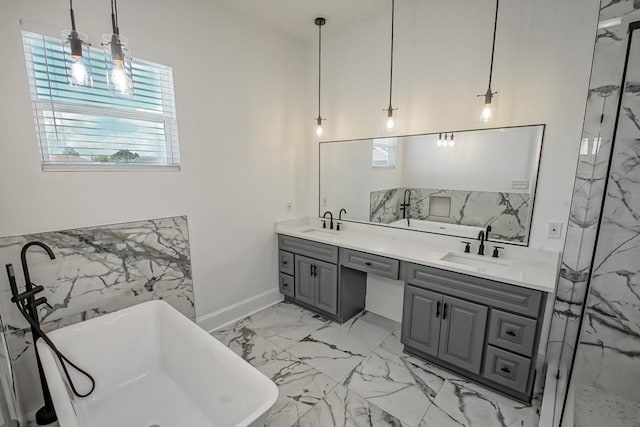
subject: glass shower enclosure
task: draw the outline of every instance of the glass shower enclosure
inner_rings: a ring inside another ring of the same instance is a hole
[[[640,21],[629,24],[627,51],[621,90],[603,206],[598,229],[588,290],[566,405],[563,416],[562,426],[598,427],[640,426]]]

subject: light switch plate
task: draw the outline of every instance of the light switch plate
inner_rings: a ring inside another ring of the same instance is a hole
[[[564,224],[557,222],[549,222],[548,224],[548,228],[547,237],[551,239],[560,239],[562,235],[562,225]]]

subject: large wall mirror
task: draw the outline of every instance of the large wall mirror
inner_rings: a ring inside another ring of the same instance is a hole
[[[329,210],[335,214],[344,208],[347,212],[342,219],[359,222],[465,237],[476,237],[479,230],[491,226],[490,240],[523,245],[528,245],[540,155],[543,141],[544,125],[514,127],[330,142],[320,143],[320,215]]]

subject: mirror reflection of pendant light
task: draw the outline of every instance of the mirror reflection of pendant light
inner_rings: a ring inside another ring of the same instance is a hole
[[[120,35],[118,19],[117,0],[111,0],[111,13],[112,33],[103,35],[103,45],[106,51],[106,59],[107,81],[110,86],[116,91],[124,95],[128,95],[133,93],[133,83],[131,63],[131,57],[126,46],[128,40]]]
[[[389,103],[388,108],[382,110],[387,112],[386,121],[386,128],[389,132],[393,130],[395,124],[393,116],[393,111],[398,109],[392,107],[392,99],[393,77],[393,69],[394,47],[394,31],[395,9],[395,0],[392,0],[391,27],[391,40],[390,63],[390,76],[389,99]]]
[[[92,85],[92,76],[90,70],[90,61],[88,47],[88,38],[86,34],[80,33],[76,30],[76,26],[75,17],[72,0],[70,0],[70,8],[71,30],[63,31],[62,34],[63,42],[65,47],[64,51],[66,56],[68,47],[71,57],[69,68],[67,72],[68,76],[69,84],[73,86],[82,85]]]
[[[490,69],[489,80],[489,84],[486,93],[478,95],[481,100],[479,119],[483,122],[492,122],[496,120],[497,98],[496,96],[498,92],[493,92],[491,87],[492,83],[496,38],[499,7],[499,0],[496,0],[496,6],[494,24],[492,46]]]
[[[319,36],[318,43],[318,115],[316,119],[315,119],[317,124],[316,131],[317,136],[321,137],[323,132],[322,123],[323,120],[327,120],[321,117],[321,70],[322,48],[322,36],[321,32],[322,26],[326,25],[326,19],[322,17],[315,18],[315,23],[318,27]]]

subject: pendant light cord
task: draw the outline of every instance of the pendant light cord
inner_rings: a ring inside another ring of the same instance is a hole
[[[73,32],[76,32],[76,25],[73,7],[73,3],[72,0],[70,0],[70,13],[72,29]]]
[[[390,73],[390,79],[389,102],[389,109],[393,108],[392,107],[392,98],[393,76],[393,70],[394,60],[393,62],[394,54],[394,32],[395,10],[395,0],[392,0],[392,5],[391,34],[391,38]]]
[[[322,51],[322,37],[321,33],[322,25],[318,25],[319,31],[319,41],[318,46],[319,44],[318,55],[318,119],[321,120],[321,79]]]
[[[496,0],[496,6],[494,22],[493,37],[492,45],[491,62],[490,66],[489,85],[489,89],[491,89],[493,69],[494,61],[495,49],[497,29],[498,16],[499,6],[499,0]]]
[[[111,0],[111,11],[112,25],[114,34],[119,35],[118,10],[117,12],[117,0]]]

